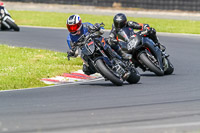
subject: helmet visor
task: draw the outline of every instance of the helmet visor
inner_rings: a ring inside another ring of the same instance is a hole
[[[73,33],[79,30],[81,26],[81,22],[79,22],[79,23],[71,25],[67,24],[67,29],[68,27],[69,32]]]

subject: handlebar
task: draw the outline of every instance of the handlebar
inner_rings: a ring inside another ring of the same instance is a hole
[[[104,27],[105,26],[103,22],[101,23],[95,23],[94,26],[89,26],[89,34],[87,35],[84,34],[80,37],[75,45],[80,46],[81,46],[86,43],[86,41],[90,38],[94,38],[99,36],[100,35],[95,32],[100,31],[101,27]]]

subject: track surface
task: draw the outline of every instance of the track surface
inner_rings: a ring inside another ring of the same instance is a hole
[[[0,132],[19,133],[75,133],[127,133],[171,133],[200,131],[200,58],[199,48],[200,36],[157,33],[161,41],[167,48],[167,52],[171,55],[169,60],[174,64],[175,70],[174,74],[169,76],[158,77],[149,72],[141,73],[142,75],[140,82],[134,85],[125,84],[124,86],[120,87],[113,86],[110,82],[102,80],[99,81],[50,87],[11,91],[0,92]],[[4,32],[0,31],[0,43],[5,43],[10,45],[49,49],[64,52],[67,50],[65,40],[68,31],[62,29],[30,28],[22,27],[20,33],[14,32]]]

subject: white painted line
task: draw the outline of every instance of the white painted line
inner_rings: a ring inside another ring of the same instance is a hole
[[[146,126],[135,127],[134,129],[153,129],[168,128],[183,127],[198,126],[199,126],[200,129],[200,122],[192,122],[190,123],[183,123],[169,124],[158,125]]]
[[[29,28],[36,28],[37,30],[37,28],[50,29],[57,29],[66,30],[67,32],[67,26],[66,28],[62,27],[49,27],[35,26],[31,26],[19,25],[20,27]]]
[[[179,36],[183,35],[186,36],[184,35],[189,36],[200,37],[200,34],[196,34],[182,33],[175,33],[161,32],[156,32],[159,34],[171,36],[177,35],[181,35]],[[49,27],[35,26],[28,26],[20,25],[20,27],[24,27],[27,28],[25,27],[30,28],[37,28],[52,29],[57,29],[66,30],[67,32],[67,28],[61,27]],[[106,29],[105,28],[105,32],[110,32],[110,30]]]
[[[62,84],[58,84],[50,86],[41,87],[33,88],[24,88],[20,89],[8,90],[1,90],[0,93],[3,92],[17,91],[22,91],[36,89],[48,88],[52,87],[61,86],[70,85],[83,83],[92,82],[100,80],[103,80],[105,78],[99,78],[97,79],[91,80],[78,82],[68,83]]]

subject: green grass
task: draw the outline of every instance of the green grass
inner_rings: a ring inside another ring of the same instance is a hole
[[[28,88],[46,86],[43,82],[39,81],[43,78],[46,78],[55,76],[72,71],[77,70],[82,68],[82,61],[78,58],[73,58],[72,57],[70,61],[67,60],[67,54],[65,53],[56,52],[47,50],[43,50],[27,48],[22,48],[3,45],[0,45],[0,61],[1,59],[0,68],[0,90],[7,90],[11,89]]]
[[[82,65],[82,61],[78,58],[74,59],[74,58],[69,61],[67,59],[67,54],[63,53],[45,50],[32,49],[28,48],[22,48],[12,47],[4,45],[0,45],[0,58],[1,62],[0,67],[0,90],[39,87],[45,86],[47,85],[40,81],[42,78],[46,78],[51,77],[76,70],[81,69]],[[11,15],[18,25],[38,26],[51,27],[66,27],[66,19],[74,13],[65,14],[67,13],[44,12],[32,11],[14,11],[9,11]],[[132,20],[141,23],[145,23],[150,24],[150,26],[155,28],[159,32],[183,33],[200,34],[200,21],[178,20],[157,19],[149,18],[134,18],[128,17],[128,20]],[[111,29],[112,22],[113,16],[92,15],[84,14],[80,14],[83,22],[97,23],[98,22],[104,22],[106,29]]]
[[[57,27],[66,27],[66,21],[69,16],[73,14],[74,13],[62,13],[48,12],[28,11],[16,11],[10,10],[12,11],[9,11],[15,20],[18,25],[25,25],[38,26]],[[181,33],[200,34],[200,21],[184,20],[161,19],[147,18],[138,18],[128,17],[128,20],[132,20],[141,23],[145,23],[150,24],[150,26],[155,28],[158,32],[159,32]],[[111,29],[112,22],[113,16],[92,15],[84,14],[79,14],[81,17],[83,22],[97,23],[98,22],[104,22],[106,30],[107,29]]]

